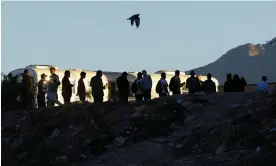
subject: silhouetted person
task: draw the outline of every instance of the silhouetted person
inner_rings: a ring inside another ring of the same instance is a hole
[[[43,74],[41,74],[41,78],[39,82],[38,83],[38,92],[37,96],[38,108],[41,108],[46,107],[46,102],[45,97],[47,90],[47,84],[46,80],[47,74],[46,76],[43,72]]]
[[[121,103],[128,103],[129,89],[129,82],[127,78],[128,73],[127,72],[123,72],[122,75],[117,78],[116,83],[118,88],[119,94],[119,99]]]
[[[185,82],[181,83],[180,75],[180,71],[178,70],[175,71],[175,76],[173,76],[170,80],[169,87],[170,91],[174,94],[181,94],[181,87],[185,85]]]
[[[135,23],[137,28],[138,28],[140,24],[140,20],[139,15],[141,14],[136,14],[132,16],[127,19],[128,20],[130,20],[131,24],[132,27],[135,21]]]
[[[230,73],[227,74],[227,79],[224,84],[224,92],[233,92],[234,87],[233,89],[233,83],[232,74]]]
[[[144,100],[152,99],[151,98],[151,94],[152,84],[152,80],[150,75],[148,75],[146,70],[143,70],[142,73],[143,76],[140,82],[141,88],[143,92],[143,96]]]
[[[215,93],[216,91],[216,85],[214,81],[211,80],[212,76],[209,72],[207,75],[207,80],[202,83],[202,87],[203,91],[207,94]]]
[[[240,81],[241,79],[241,91],[243,91],[244,93],[245,89],[246,84],[247,86],[247,81],[243,78],[245,77],[241,77]]]
[[[187,79],[186,84],[186,88],[188,88],[189,94],[193,94],[197,92],[200,92],[201,90],[200,80],[196,77],[195,76],[195,72],[192,70],[190,73],[191,76]]]
[[[74,85],[70,83],[70,79],[69,81],[70,75],[70,71],[68,70],[66,70],[64,74],[64,76],[62,80],[62,94],[64,101],[64,103],[70,103],[71,98],[72,94],[72,88]]]
[[[143,100],[143,92],[141,88],[140,82],[142,78],[142,74],[143,73],[139,72],[138,71],[137,78],[133,83],[131,89],[132,89],[132,93],[136,94],[135,95],[135,100],[138,102]]]
[[[104,87],[102,79],[102,71],[100,70],[98,70],[96,74],[96,76],[92,77],[90,83],[90,85],[92,89],[92,94],[94,101],[94,103],[102,103],[103,101],[104,91],[103,91],[105,87]]]
[[[169,95],[168,88],[168,84],[166,80],[166,73],[162,72],[161,75],[161,77],[157,84],[156,89],[156,93],[160,94],[159,95],[159,97],[167,96]]]
[[[85,102],[86,94],[86,90],[84,80],[86,78],[86,74],[85,72],[81,72],[80,74],[80,78],[78,82],[77,91],[77,97],[78,95],[81,102]]]
[[[23,108],[26,109],[31,109],[33,108],[34,92],[34,84],[33,79],[30,75],[28,69],[25,69],[24,72],[22,82],[23,90],[22,94],[22,98]]]
[[[262,76],[262,80],[257,84],[256,91],[259,92],[268,92],[269,88],[267,81],[267,77],[266,76]]]
[[[236,92],[241,92],[242,87],[242,83],[240,78],[239,75],[238,76],[237,74],[233,76],[233,91]]]
[[[47,107],[53,107],[55,104],[56,103],[59,105],[63,105],[59,102],[57,94],[58,86],[60,86],[59,76],[55,74],[56,70],[54,67],[51,67],[50,70],[51,75],[49,77],[48,86],[47,84],[48,89],[47,94]]]

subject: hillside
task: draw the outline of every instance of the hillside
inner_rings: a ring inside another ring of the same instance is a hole
[[[276,64],[275,66],[276,58],[276,43],[271,45],[267,43],[265,44],[258,44],[256,45],[249,43],[248,44],[242,45],[232,49],[227,52],[218,59],[212,63],[208,64],[208,65],[193,69],[197,74],[205,75],[210,72],[213,76],[217,78],[220,84],[222,84],[225,82],[227,73],[238,74],[245,77],[248,83],[252,83],[252,84],[256,83],[260,80],[261,76],[266,75],[268,78],[268,82],[276,82],[276,74],[272,71],[276,71]],[[270,41],[269,42],[276,40],[276,37]],[[187,74],[191,71],[186,71]]]

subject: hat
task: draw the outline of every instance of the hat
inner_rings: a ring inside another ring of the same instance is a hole
[[[127,75],[129,74],[125,71],[121,74],[123,75]]]
[[[191,70],[190,72],[190,76],[191,75],[195,74],[194,70]]]
[[[42,72],[41,77],[47,77],[47,76],[44,72],[43,74]]]
[[[266,76],[262,76],[262,80],[267,81],[267,77]]]

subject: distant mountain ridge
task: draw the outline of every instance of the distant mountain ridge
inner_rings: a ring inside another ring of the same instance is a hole
[[[270,43],[276,40],[276,37],[265,44],[259,44],[255,45],[250,43],[239,46],[230,50],[223,55],[215,61],[205,66],[200,67],[193,69],[197,75],[198,74],[205,75],[210,72],[218,80],[220,85],[224,84],[226,77],[227,73],[238,74],[246,79],[249,84],[254,84],[260,81],[262,75],[268,76],[268,82],[276,82],[276,41],[271,45]],[[190,70],[185,73],[189,74]]]

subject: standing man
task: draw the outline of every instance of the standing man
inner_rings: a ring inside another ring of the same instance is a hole
[[[200,92],[201,88],[200,81],[196,76],[195,78],[195,72],[192,70],[190,73],[191,76],[187,79],[186,84],[186,88],[188,88],[189,92],[189,94],[193,94],[197,92]]]
[[[103,91],[105,87],[103,86],[102,75],[102,71],[100,70],[98,70],[96,74],[96,76],[92,77],[90,83],[90,85],[92,89],[92,95],[94,99],[94,103],[102,103],[103,101],[104,92]]]
[[[180,71],[178,70],[175,71],[175,76],[172,77],[170,81],[169,86],[170,92],[171,90],[173,94],[181,94],[181,88],[184,84],[185,86],[185,82],[181,83],[180,75]]]
[[[256,91],[259,92],[268,92],[269,88],[269,87],[267,83],[267,77],[265,76],[263,76],[261,81],[257,84]]]
[[[84,81],[85,77],[86,77],[86,73],[85,72],[81,72],[80,74],[80,78],[78,82],[77,93],[77,94],[79,97],[80,101],[85,102],[86,92]]]
[[[23,108],[26,109],[32,109],[34,105],[33,101],[34,99],[34,84],[33,79],[30,75],[28,69],[25,69],[24,72],[22,82],[23,89],[22,96]]]
[[[128,103],[129,89],[129,82],[127,78],[128,73],[127,72],[123,72],[121,76],[117,78],[116,82],[119,92],[119,98],[121,103]]]
[[[208,73],[207,76],[207,80],[202,83],[202,87],[203,91],[207,94],[215,93],[216,91],[216,85],[212,79],[211,80],[212,76],[211,73]]]
[[[38,83],[38,90],[37,99],[38,105],[38,109],[45,107],[46,107],[46,102],[45,97],[47,90],[47,84],[46,79],[47,75],[43,73],[42,75],[41,73],[41,78],[39,82]]]
[[[161,77],[157,84],[156,89],[156,93],[160,94],[159,95],[159,97],[167,96],[169,95],[168,88],[168,84],[166,80],[166,73],[162,72],[161,75]]]
[[[69,79],[70,77],[70,71],[68,70],[66,70],[64,74],[64,76],[62,80],[62,95],[64,99],[64,103],[70,103],[70,101],[72,94],[72,87],[75,86],[71,84]]]
[[[59,101],[57,97],[57,94],[58,86],[60,86],[60,83],[58,75],[55,74],[56,70],[54,67],[51,67],[50,70],[51,76],[50,74],[48,83],[47,100],[47,107],[53,107],[55,104],[56,102],[58,105],[62,105]]]
[[[151,99],[151,94],[152,84],[152,80],[150,75],[148,75],[146,70],[143,70],[142,73],[143,76],[140,82],[142,91],[143,91],[143,96],[144,100],[148,100]]]

